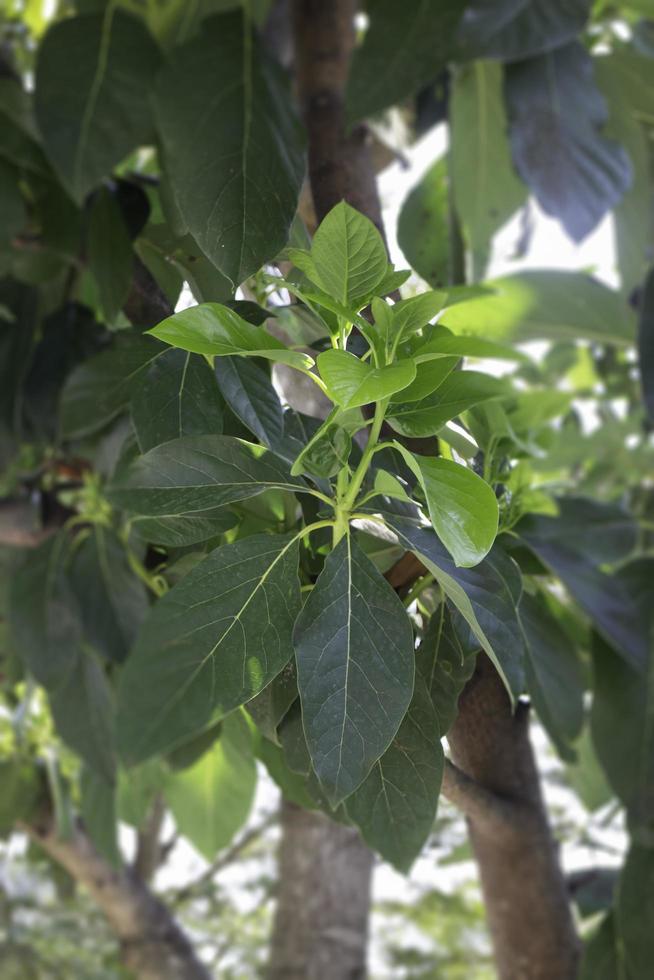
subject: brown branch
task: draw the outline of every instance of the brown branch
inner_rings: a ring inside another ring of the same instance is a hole
[[[52,822],[49,818],[43,825],[21,827],[46,853],[66,870],[77,882],[85,887],[104,914],[121,945],[123,963],[141,980],[212,980],[209,971],[197,958],[189,941],[166,907],[131,870],[113,868],[97,851],[79,824],[74,827],[70,837],[63,839],[58,836]]]
[[[497,836],[523,829],[532,819],[532,813],[521,801],[502,796],[479,783],[456,766],[451,760],[446,758],[443,776],[442,791],[449,801],[459,808],[467,818],[474,820],[479,826],[483,833]]]
[[[160,837],[163,822],[165,815],[165,803],[163,795],[159,793],[155,797],[143,825],[138,829],[137,838],[136,854],[132,865],[135,873],[143,882],[149,883],[162,862],[162,849]]]

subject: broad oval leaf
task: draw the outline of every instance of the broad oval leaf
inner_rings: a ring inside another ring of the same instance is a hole
[[[536,54],[556,48],[576,38],[583,28],[588,18],[591,5],[590,0],[491,0],[474,0],[468,5],[458,33],[458,39],[466,57],[492,57],[503,61],[522,60]]]
[[[399,362],[382,368],[374,368],[351,353],[341,350],[327,350],[317,357],[318,368],[333,401],[343,408],[353,408],[384,399],[410,385],[416,375],[416,365],[410,360]]]
[[[151,132],[150,88],[160,62],[158,51],[142,21],[109,4],[104,14],[92,14],[62,19],[49,29],[39,49],[36,72],[35,112],[47,154],[75,199],[79,201],[132,150],[149,140]]]
[[[241,441],[233,437],[208,435],[178,439],[156,447],[134,461],[107,490],[108,497],[118,506],[141,515],[154,517],[171,516],[213,516],[210,512],[228,503],[249,498],[269,489],[278,489],[300,492],[308,489],[301,479],[292,477],[284,464],[265,448]]]
[[[312,243],[311,256],[321,288],[345,307],[359,307],[371,296],[386,277],[388,262],[385,246],[379,231],[369,219],[343,201],[335,206],[323,220],[317,230]]]
[[[140,449],[145,452],[158,445],[179,437],[206,434],[221,434],[223,424],[223,402],[215,376],[204,359],[182,350],[168,350],[150,366],[136,387],[131,399],[131,414]]]
[[[396,735],[388,749],[374,765],[365,780],[346,802],[347,815],[359,828],[366,842],[399,870],[406,872],[419,854],[434,825],[443,770],[443,756],[437,715],[423,679],[417,675],[412,701]]]
[[[347,534],[328,556],[323,569],[297,621],[294,638],[303,723],[314,770],[333,807],[356,790],[393,739],[411,700],[414,678],[414,657],[411,624],[399,598],[352,538]]]
[[[122,757],[132,764],[174,747],[258,694],[282,670],[292,656],[292,629],[300,607],[297,536],[255,535],[214,550],[156,604],[142,629],[121,676],[118,697],[118,744]]]
[[[304,173],[304,158],[301,134],[281,72],[256,42],[246,18],[236,12],[205,20],[199,37],[173,50],[154,90],[156,115],[174,195],[185,222],[205,254],[236,285],[258,270],[265,261],[274,257],[286,244]]]
[[[400,394],[399,401],[391,403],[388,413],[388,419],[394,430],[405,436],[412,437],[422,437],[435,434],[448,421],[480,402],[507,394],[506,385],[499,379],[474,371],[453,372],[430,394],[418,401],[402,403]]]
[[[456,566],[470,567],[478,564],[490,550],[497,534],[499,515],[499,507],[494,491],[484,480],[465,466],[446,459],[415,456],[396,442],[396,447],[418,479],[424,492],[432,525],[454,559]]]

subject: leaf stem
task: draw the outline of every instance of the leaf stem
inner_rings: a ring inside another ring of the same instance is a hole
[[[349,511],[353,508],[369,467],[377,445],[389,399],[385,399],[376,403],[375,412],[369,438],[364,450],[360,461],[353,475],[346,493],[342,501],[344,510]]]

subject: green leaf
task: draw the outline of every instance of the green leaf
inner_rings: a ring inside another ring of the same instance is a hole
[[[421,401],[430,395],[445,382],[459,362],[459,357],[445,357],[438,355],[437,357],[419,362],[414,357],[412,360],[416,367],[416,375],[413,382],[396,395],[396,400],[403,405],[407,403]],[[389,411],[393,412],[394,408],[392,403]]]
[[[106,187],[101,187],[92,198],[89,217],[87,244],[89,267],[98,285],[101,307],[105,320],[110,323],[116,319],[127,297],[132,279],[134,262],[130,236],[117,199]]]
[[[467,7],[458,36],[464,54],[468,57],[490,57],[505,61],[521,60],[544,51],[548,51],[576,38],[585,26],[591,5],[589,0],[495,0],[490,4],[482,0],[473,0]]]
[[[291,662],[255,697],[247,703],[246,710],[256,723],[257,727],[267,740],[277,742],[277,728],[295,700],[298,696],[295,664]]]
[[[415,379],[416,369],[412,361],[405,361],[379,368],[374,368],[347,351],[331,349],[318,355],[317,362],[320,373],[328,389],[329,395],[335,403],[346,409],[357,407],[387,398],[394,393],[408,386]]]
[[[314,770],[333,807],[351,794],[363,781],[374,763],[385,752],[396,733],[411,700],[414,676],[414,658],[411,625],[399,598],[348,534],[328,556],[323,569],[297,621],[294,637],[303,722]]]
[[[583,240],[618,202],[631,183],[632,172],[628,156],[620,145],[605,138],[600,132],[607,120],[606,105],[592,78],[592,58],[581,43],[575,42],[534,58],[509,65],[506,70],[505,85],[511,147],[516,168],[546,213],[559,219],[570,237],[577,242]]]
[[[0,158],[0,212],[2,216],[2,225],[0,229],[0,249],[10,247],[14,238],[22,229],[27,217],[19,185],[20,174],[18,170],[4,160]]]
[[[336,407],[317,430],[295,460],[291,469],[291,475],[296,476],[305,473],[321,478],[328,478],[335,475],[347,464],[352,446],[352,435],[366,425],[360,412],[357,408],[344,411]]]
[[[446,602],[442,601],[429,620],[417,653],[416,668],[425,682],[436,712],[441,736],[445,736],[457,717],[459,696],[474,671],[479,644],[467,629],[463,629],[455,620]]]
[[[654,878],[654,848],[649,841],[650,846],[644,846],[636,842],[631,845],[619,882],[617,903],[615,915],[618,935],[624,958],[624,965],[627,976],[635,978],[647,976],[651,969],[651,952],[652,928],[654,921],[654,890],[651,885]]]
[[[429,327],[425,332],[423,342],[418,346],[413,347],[412,355],[418,364],[436,357],[454,356],[461,357],[485,358],[520,361],[526,357],[521,352],[507,346],[492,341],[477,337],[454,334],[447,328],[438,324]]]
[[[482,277],[488,262],[493,236],[526,201],[527,189],[516,176],[510,157],[502,92],[502,68],[490,62],[475,61],[459,70],[455,76],[450,105],[451,173],[455,205],[471,250],[477,278]]]
[[[606,343],[633,343],[635,332],[634,320],[619,294],[586,274],[553,270],[534,270],[483,283],[491,292],[446,309],[441,323],[457,333],[477,334],[489,340],[509,342],[537,339],[572,340],[586,339]]]
[[[497,534],[499,515],[498,503],[494,492],[488,484],[471,470],[450,460],[415,456],[398,443],[394,444],[418,479],[425,495],[432,524],[439,537],[454,559],[456,566],[470,567],[478,564],[490,550]]]
[[[616,936],[615,915],[611,910],[604,918],[599,926],[585,941],[580,971],[579,980],[623,980],[624,975],[620,952]]]
[[[425,327],[446,306],[447,293],[435,290],[430,290],[413,297],[396,302],[392,308],[393,327],[396,334],[400,336],[401,341],[405,341],[419,330]]]
[[[308,355],[288,350],[281,342],[261,328],[253,326],[228,307],[217,303],[206,303],[182,311],[164,320],[147,332],[163,342],[190,352],[207,356],[230,356],[234,355],[262,357],[304,369],[313,366],[313,359]]]
[[[161,759],[154,759],[128,770],[120,769],[118,775],[117,798],[116,804],[118,815],[121,821],[135,828],[141,827],[147,818],[156,795],[162,790],[167,774],[166,766]]]
[[[441,288],[452,280],[451,269],[449,218],[449,179],[447,158],[443,157],[429,169],[418,184],[414,186],[404,201],[399,215],[397,232],[398,242],[405,257],[415,271],[432,287]]]
[[[403,515],[400,504],[390,509],[387,505],[382,511],[385,521],[405,548],[415,553],[439,582],[450,602],[458,609],[482,647],[494,663],[512,698],[517,698],[524,690],[524,640],[516,612],[522,592],[521,576],[515,563],[496,545],[483,562],[473,568],[457,568],[434,531],[414,518]]]
[[[60,422],[62,438],[75,439],[91,434],[110,422],[128,406],[132,393],[142,381],[147,370],[156,359],[163,355],[165,348],[149,337],[130,334],[119,336],[111,349],[95,356],[74,369],[68,378],[62,392],[60,410]]]
[[[291,476],[284,464],[264,448],[231,437],[206,435],[177,439],[156,447],[134,461],[107,490],[107,495],[116,505],[145,516],[213,516],[212,511],[234,501],[247,499],[269,489],[278,489],[301,492],[307,488],[302,480]]]
[[[121,868],[121,857],[117,837],[116,789],[115,785],[104,780],[92,771],[85,767],[82,772],[80,781],[81,799],[81,812],[85,828],[92,842],[103,857],[115,868]]]
[[[347,815],[360,830],[365,841],[399,870],[406,872],[420,853],[434,825],[443,769],[443,752],[440,742],[438,718],[423,679],[417,676],[411,704],[391,745],[374,765],[363,783],[346,801]]]
[[[542,599],[524,593],[519,606],[519,617],[524,632],[526,657],[525,664],[527,687],[535,709],[542,723],[562,757],[570,761],[574,760],[575,754],[572,743],[581,732],[584,717],[583,702],[585,685],[580,662],[575,646]]]
[[[638,348],[640,377],[643,395],[643,399],[650,421],[654,421],[654,270],[649,273],[642,292],[638,337]]]
[[[188,839],[208,861],[212,861],[217,853],[229,844],[248,817],[253,803],[256,784],[256,768],[248,731],[243,720],[237,716],[231,716],[223,722],[221,735],[195,765],[170,776],[165,785],[165,798],[171,810],[179,832]]]
[[[214,374],[204,359],[184,351],[168,350],[150,366],[133,393],[131,404],[131,414],[140,449],[145,452],[160,444],[179,437],[207,434],[221,434],[223,424],[223,402]]]
[[[281,439],[284,426],[282,406],[268,374],[255,363],[242,358],[218,358],[213,366],[221,393],[232,411],[241,421],[265,446],[272,447]]]
[[[41,794],[41,784],[38,771],[33,761],[21,759],[17,755],[0,759],[0,782],[3,791],[0,797],[0,839],[7,839],[14,830],[17,821],[27,821],[32,817],[38,805]]]
[[[369,219],[343,201],[335,206],[322,221],[314,236],[311,252],[313,263],[321,288],[345,307],[360,308],[376,291],[380,284],[386,277],[388,262],[385,246],[379,231]]]
[[[239,522],[235,514],[223,509],[218,509],[214,512],[208,511],[199,516],[187,515],[168,515],[161,517],[134,517],[131,522],[131,526],[136,535],[144,542],[174,548],[178,548],[209,540],[233,528]]]
[[[348,82],[347,99],[347,113],[349,122],[355,122],[404,100],[426,84],[434,81],[450,58],[457,27],[465,6],[464,0],[408,0],[400,5],[394,0],[377,0],[369,6],[370,25],[364,37],[363,43],[355,52]]]
[[[148,600],[144,585],[129,568],[124,547],[112,530],[96,524],[74,553],[70,574],[72,589],[78,601],[85,633],[95,649],[109,659],[120,662],[125,659],[148,609]]]
[[[421,437],[436,434],[443,424],[474,405],[491,398],[501,397],[507,393],[505,384],[499,379],[475,371],[465,371],[451,373],[435,391],[416,402],[394,402],[389,406],[388,419],[394,430],[407,437]]]
[[[237,286],[286,245],[304,173],[302,140],[287,88],[278,68],[260,47],[243,15],[235,12],[204,21],[200,35],[189,43],[173,49],[155,88],[155,109],[167,167],[177,204],[192,235],[217,268]]]
[[[150,91],[160,60],[156,46],[140,20],[108,4],[105,13],[62,19],[49,29],[39,48],[36,73],[35,110],[45,149],[61,178],[78,202],[131,151],[149,140],[151,134]]]
[[[118,703],[118,743],[122,757],[134,764],[184,741],[259,693],[283,669],[292,655],[292,630],[300,605],[297,537],[256,535],[217,549],[196,566],[153,607],[121,675]]]

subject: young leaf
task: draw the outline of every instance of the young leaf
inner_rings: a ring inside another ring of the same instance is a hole
[[[145,516],[212,516],[211,512],[228,503],[249,498],[269,489],[278,489],[300,492],[307,489],[302,480],[291,476],[287,469],[274,455],[263,448],[227,436],[195,436],[175,440],[156,447],[134,461],[107,491],[108,496],[116,505]]]
[[[499,515],[497,499],[491,487],[471,470],[450,460],[415,456],[396,442],[396,447],[418,479],[425,495],[432,525],[454,559],[456,566],[470,567],[478,564],[488,553],[497,534]]]
[[[291,469],[291,476],[298,476],[305,473],[322,478],[333,476],[346,465],[352,448],[352,435],[365,425],[361,412],[357,409],[346,411],[334,408],[295,460]]]
[[[208,861],[212,861],[220,850],[227,846],[246,820],[252,807],[256,785],[256,769],[251,743],[251,738],[244,720],[237,715],[232,715],[223,722],[220,736],[206,753],[191,767],[170,775],[165,784],[164,794],[180,833],[187,838]]]
[[[416,376],[410,385],[400,391],[396,396],[397,401],[402,404],[421,401],[426,398],[442,385],[459,363],[459,357],[439,357],[418,362],[415,358],[411,358],[416,366]]]
[[[440,741],[438,718],[424,681],[420,676],[416,676],[414,694],[409,708],[391,745],[375,764],[362,784],[346,801],[346,811],[353,823],[358,826],[366,842],[399,870],[406,872],[420,852],[434,825],[443,769],[443,752]]]
[[[204,359],[183,350],[166,350],[149,368],[132,395],[131,414],[140,449],[145,452],[162,443],[184,436],[222,433],[223,422],[223,403],[215,376]]]
[[[431,290],[414,297],[399,301],[392,307],[393,323],[394,330],[400,337],[401,341],[405,341],[415,333],[426,326],[443,308],[446,304],[447,294],[442,291]]]
[[[313,359],[308,355],[287,349],[281,342],[261,328],[252,325],[227,306],[216,303],[205,303],[182,311],[164,320],[147,332],[164,342],[190,352],[207,356],[257,356],[303,368],[312,367]]]
[[[297,538],[290,536],[255,535],[214,550],[157,603],[142,628],[133,651],[121,675],[118,700],[118,739],[121,756],[132,764],[176,746],[257,694],[282,670],[292,655],[292,629],[300,607]]]
[[[286,245],[304,174],[304,154],[300,130],[281,72],[259,45],[246,17],[232,12],[205,20],[200,34],[188,43],[173,49],[155,88],[156,117],[175,198],[188,228],[206,255],[236,286],[259,269],[265,261],[272,258]]]
[[[451,373],[436,390],[419,401],[406,403],[398,400],[389,406],[388,419],[393,428],[402,435],[409,437],[423,437],[435,434],[447,422],[472,406],[490,398],[500,397],[507,393],[506,385],[499,379],[475,371],[464,371]]]
[[[104,13],[64,18],[50,28],[39,48],[36,72],[35,111],[46,151],[67,188],[78,202],[132,150],[149,140],[151,124],[149,94],[160,60],[156,46],[140,19],[110,5]]]
[[[377,288],[386,276],[388,261],[384,244],[379,232],[370,220],[345,202],[341,202],[333,208],[320,224],[313,239],[311,255],[322,289],[344,306],[361,308],[367,299],[376,294]]]
[[[328,556],[323,569],[297,621],[294,637],[303,722],[314,770],[333,807],[351,794],[364,780],[373,764],[385,752],[396,733],[411,700],[414,677],[414,657],[411,625],[398,596],[348,534]]]
[[[408,360],[384,367],[374,368],[351,353],[341,350],[328,350],[317,356],[318,368],[333,401],[345,409],[353,408],[384,399],[408,386],[415,379],[416,369],[412,361]]]
[[[438,324],[429,327],[421,343],[412,345],[412,354],[417,364],[439,357],[449,356],[483,358],[519,361],[525,359],[525,355],[521,352],[504,345],[477,337],[453,334],[449,329]]]

